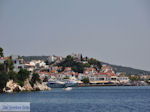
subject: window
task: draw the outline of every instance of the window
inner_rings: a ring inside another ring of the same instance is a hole
[[[23,61],[19,60],[19,64],[22,64],[22,62]]]
[[[99,78],[99,80],[104,80],[104,78]]]
[[[22,67],[23,66],[18,66],[18,69],[21,69]]]
[[[15,59],[14,63],[16,64],[17,62]]]
[[[115,78],[111,78],[111,80],[118,80]]]

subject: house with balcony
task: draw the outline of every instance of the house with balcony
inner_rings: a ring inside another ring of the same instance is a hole
[[[19,72],[20,69],[24,69],[24,60],[17,55],[12,55],[11,58],[13,62],[14,69],[13,69],[15,72]]]

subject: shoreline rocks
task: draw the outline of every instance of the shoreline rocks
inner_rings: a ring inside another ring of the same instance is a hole
[[[3,92],[8,93],[18,92],[25,91],[40,91],[51,90],[51,88],[49,88],[46,84],[37,82],[33,85],[33,88],[31,85],[29,79],[27,79],[26,81],[25,79],[24,86],[22,87],[12,80],[9,80],[6,85],[6,86],[3,90]]]
[[[46,90],[51,90],[51,88],[50,88],[46,85],[43,83],[36,82],[34,85],[33,89],[36,90],[41,90],[39,91]]]
[[[20,92],[22,87],[16,83],[12,80],[9,80],[6,85],[6,87],[2,90],[7,93],[16,92]]]
[[[24,83],[23,89],[24,87],[25,91],[32,91],[33,89],[29,81],[29,79],[26,79]]]

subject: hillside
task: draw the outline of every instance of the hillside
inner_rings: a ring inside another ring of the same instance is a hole
[[[112,66],[116,72],[125,72],[129,75],[134,74],[136,75],[137,74],[150,75],[150,71],[147,71],[133,68],[129,67],[125,67],[123,66],[110,64],[105,62],[101,62],[102,64],[106,64]],[[23,56],[23,58],[25,61],[38,60],[42,60],[46,61],[48,57],[49,56]]]
[[[109,63],[102,62],[102,64],[106,64],[112,66],[116,72],[125,72],[129,75],[135,74],[134,75],[140,74],[143,75],[141,74],[146,75],[150,75],[150,71],[142,70],[129,67],[122,66],[118,65],[109,64]]]
[[[46,61],[48,57],[49,56],[22,56],[22,57],[25,61],[38,60],[42,60]]]

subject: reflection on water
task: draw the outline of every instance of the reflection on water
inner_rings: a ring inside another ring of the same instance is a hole
[[[150,112],[150,87],[146,86],[144,87],[85,87],[73,88],[73,90],[69,91],[65,91],[62,89],[53,89],[50,91],[29,92],[16,93],[8,94],[0,94],[0,101],[3,102],[31,102],[31,111],[34,112]]]

